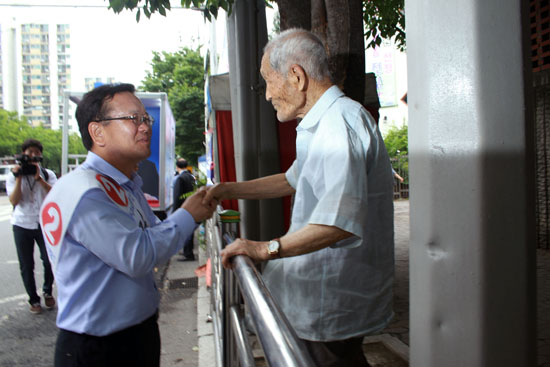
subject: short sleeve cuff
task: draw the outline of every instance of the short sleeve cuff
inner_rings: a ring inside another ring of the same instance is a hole
[[[285,176],[287,181],[292,188],[296,189],[298,175],[296,171],[297,171],[297,165],[296,160],[295,160],[289,169],[285,172]]]
[[[361,224],[361,223],[355,221],[350,218],[346,220],[334,215],[326,215],[318,214],[311,217],[308,222],[311,224],[318,224],[340,228],[342,230],[351,233],[353,236],[347,239],[340,241],[330,247],[338,247],[351,248],[359,246],[361,244],[361,240],[365,235],[365,230]]]

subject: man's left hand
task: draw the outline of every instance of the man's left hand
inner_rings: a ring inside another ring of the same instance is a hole
[[[267,250],[267,243],[238,238],[233,242],[224,248],[221,253],[223,266],[227,269],[232,269],[231,259],[235,256],[240,255],[245,255],[251,258],[254,262],[258,262],[268,260],[269,256]]]

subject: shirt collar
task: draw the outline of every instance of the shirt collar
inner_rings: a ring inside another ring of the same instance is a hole
[[[324,93],[308,112],[299,124],[296,129],[299,130],[303,130],[308,129],[313,127],[317,124],[321,117],[332,104],[334,101],[345,94],[336,86],[334,85],[327,89]]]
[[[101,157],[93,152],[89,151],[86,159],[83,165],[86,168],[91,168],[114,179],[118,184],[123,185],[131,181],[139,187],[141,187],[142,183],[141,177],[135,173],[132,173],[132,177],[131,180],[125,175]]]

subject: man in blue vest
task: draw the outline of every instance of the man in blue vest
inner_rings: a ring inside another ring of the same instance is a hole
[[[55,350],[55,366],[160,366],[160,337],[157,323],[159,302],[159,293],[153,276],[155,267],[165,262],[179,250],[200,222],[212,215],[215,205],[203,205],[204,190],[188,198],[182,206],[161,222],[150,209],[141,189],[142,180],[135,172],[138,163],[150,155],[151,128],[154,122],[134,93],[134,86],[129,84],[99,86],[85,95],[77,106],[76,115],[84,145],[89,151],[86,161],[74,171],[62,177],[52,189],[41,207],[42,229],[58,286],[58,308],[57,325],[60,329]]]

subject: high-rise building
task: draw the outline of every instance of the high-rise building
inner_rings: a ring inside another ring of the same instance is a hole
[[[85,80],[85,91],[89,91],[95,88],[96,86],[104,84],[111,84],[115,83],[115,78],[113,77],[104,78],[98,77],[93,78],[91,77],[86,77]]]
[[[69,25],[61,24],[48,24],[18,23],[14,21],[11,25],[5,24],[0,28],[1,37],[0,45],[2,65],[0,76],[2,94],[2,108],[19,112],[19,116],[25,116],[33,126],[41,125],[45,127],[57,129],[63,118],[63,90],[70,89],[71,81],[70,52],[70,30]]]

